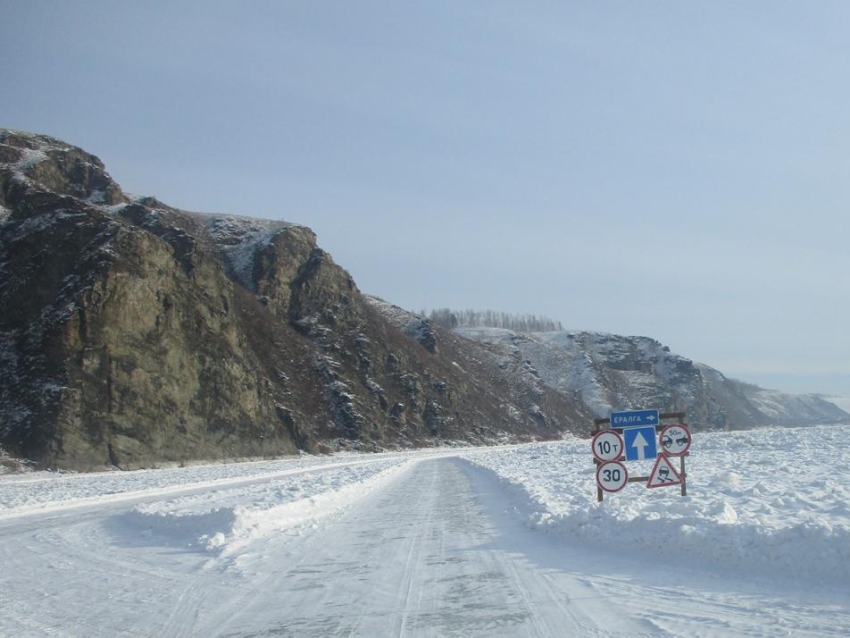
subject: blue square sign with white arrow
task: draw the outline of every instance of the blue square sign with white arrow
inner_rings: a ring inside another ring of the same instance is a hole
[[[650,459],[656,458],[657,454],[656,431],[654,426],[648,426],[623,429],[623,435],[626,461]]]

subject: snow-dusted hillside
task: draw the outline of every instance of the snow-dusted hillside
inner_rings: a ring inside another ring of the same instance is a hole
[[[823,399],[832,403],[844,411],[850,413],[850,397],[823,396]]]
[[[606,416],[612,410],[652,406],[669,411],[686,411],[691,424],[698,429],[739,429],[772,424],[793,425],[832,422],[850,422],[850,415],[816,395],[793,395],[763,389],[727,378],[719,371],[676,354],[656,340],[645,337],[630,337],[594,332],[554,332],[525,334],[502,329],[458,327],[454,332],[464,337],[501,346],[506,356],[520,356],[527,360],[546,384],[567,396],[578,396],[599,416]]]

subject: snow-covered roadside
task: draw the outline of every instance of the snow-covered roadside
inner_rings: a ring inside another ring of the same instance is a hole
[[[329,466],[345,466],[359,461],[370,462],[386,455],[367,456],[350,454],[331,456],[305,456],[269,461],[200,465],[191,467],[93,473],[68,473],[38,472],[0,475],[0,518],[32,512],[66,508],[84,505],[92,501],[101,502],[124,499],[155,493],[166,495],[170,492],[208,485],[225,486],[230,483],[254,479],[272,478]],[[401,458],[396,454],[385,458]]]
[[[688,496],[682,499],[677,488],[648,489],[637,483],[597,504],[594,470],[588,439],[571,439],[560,442],[491,448],[442,449],[370,455],[344,454],[247,463],[92,474],[38,473],[0,476],[0,520],[90,505],[128,503],[119,520],[124,532],[206,551],[226,552],[273,532],[298,533],[320,518],[348,506],[396,477],[412,460],[434,456],[460,456],[497,474],[520,508],[516,511],[536,529],[577,541],[676,563],[695,563],[718,570],[802,579],[811,582],[850,583],[850,469],[846,450],[850,427],[821,426],[806,428],[780,428],[743,432],[696,434],[688,461]],[[632,475],[648,474],[649,462],[627,464]]]
[[[81,474],[41,472],[0,476],[0,521],[26,516],[113,504],[126,507],[117,522],[120,534],[198,550],[226,553],[252,540],[283,531],[294,534],[329,515],[347,508],[393,479],[417,459],[455,454],[452,449],[429,449],[416,452],[373,454],[342,453],[332,456],[305,456],[270,461],[201,465],[192,467]]]
[[[838,425],[803,428],[775,428],[747,432],[696,434],[687,463],[688,497],[681,497],[678,488],[646,489],[643,484],[630,484],[619,494],[607,495],[601,504],[596,501],[595,472],[588,440],[574,439],[561,442],[467,452],[461,456],[499,475],[520,505],[519,511],[534,528],[568,538],[654,559],[700,565],[725,571],[845,585],[850,584],[850,469],[847,464],[847,441],[850,429]],[[629,462],[628,469],[634,475],[646,475],[651,467]]]

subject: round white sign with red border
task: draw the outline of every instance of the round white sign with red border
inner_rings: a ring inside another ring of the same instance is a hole
[[[691,444],[691,436],[688,428],[681,424],[672,424],[663,428],[659,436],[660,449],[668,456],[681,456],[687,453]]]
[[[606,492],[613,493],[622,490],[626,485],[628,481],[628,472],[624,464],[618,461],[610,461],[602,464],[598,467],[596,474],[596,478],[599,488]]]
[[[623,455],[624,443],[622,436],[617,430],[603,430],[595,435],[592,441],[592,449],[594,457],[598,460],[602,462],[617,460]]]

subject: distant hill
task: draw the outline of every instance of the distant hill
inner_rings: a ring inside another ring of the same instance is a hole
[[[821,397],[823,399],[835,405],[844,411],[850,413],[850,397],[823,396]]]
[[[597,416],[606,416],[612,410],[639,407],[657,407],[665,411],[687,411],[689,421],[698,429],[744,429],[767,425],[800,425],[850,422],[850,415],[817,394],[790,394],[765,389],[728,378],[717,370],[673,353],[656,340],[646,337],[622,336],[602,333],[565,331],[527,334],[492,328],[456,328],[456,333],[467,338],[499,346],[506,356],[520,356],[534,368],[546,385],[567,396],[580,398]]]

